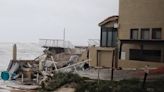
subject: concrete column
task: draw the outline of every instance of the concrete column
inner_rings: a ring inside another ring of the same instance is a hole
[[[15,43],[13,46],[13,60],[17,60],[17,47]]]

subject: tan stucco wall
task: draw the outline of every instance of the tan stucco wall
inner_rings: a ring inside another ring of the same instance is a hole
[[[89,58],[91,61],[90,60],[90,65],[93,67],[108,67],[108,68],[112,66],[112,62],[113,52],[114,48],[110,48],[96,47],[98,48],[94,47],[92,48],[90,48],[89,51]],[[97,61],[98,63],[97,58],[97,52],[99,52],[98,57],[99,55],[99,66],[97,66]]]
[[[160,63],[150,62],[146,61],[148,62],[139,61],[129,60],[120,60],[118,63],[118,67],[120,67],[124,69],[125,68],[134,68],[139,69],[143,68],[147,65],[149,65],[150,68],[156,68],[162,66],[164,66],[164,63]]]
[[[130,29],[135,28],[140,28],[138,29],[145,28],[150,28],[150,30],[153,28],[162,28],[162,40],[164,40],[164,11],[163,13],[164,7],[164,0],[120,0],[119,5],[119,24],[118,33],[119,39],[130,39]],[[140,45],[138,44],[124,44],[122,48],[122,52],[126,52],[126,60],[130,59],[129,58],[129,49],[140,49]],[[160,45],[156,46],[152,45],[144,45],[144,49],[149,49],[160,50],[162,51],[161,56],[162,58],[164,55],[164,46]],[[152,34],[150,31],[150,38]],[[140,37],[140,32],[139,34],[139,39]],[[163,58],[161,61],[164,60]]]
[[[130,29],[133,28],[162,28],[162,39],[164,39],[164,11],[163,13],[164,7],[164,0],[120,0],[119,5],[119,39],[129,39],[130,37]]]
[[[129,60],[129,49],[140,49],[140,45],[136,44],[135,45],[131,44],[125,44],[121,47],[123,48],[122,51],[123,53],[124,51],[126,55],[125,59],[128,60]]]
[[[90,62],[90,66],[94,66],[92,67],[97,66],[97,52],[96,48],[90,48],[89,51],[89,56]]]

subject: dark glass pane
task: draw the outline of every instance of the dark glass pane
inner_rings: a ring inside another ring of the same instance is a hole
[[[107,32],[106,31],[102,31],[102,44],[101,42],[102,46],[106,46],[107,34]]]
[[[137,40],[138,38],[138,29],[131,29],[131,39]]]
[[[152,39],[161,39],[161,28],[153,28],[152,31]]]
[[[116,29],[109,27],[110,28],[106,27],[104,28],[102,28],[102,32],[101,37],[102,35],[101,40],[101,46],[106,47],[112,47],[117,45],[117,29]]]
[[[160,61],[161,57],[161,51],[159,50],[144,50],[134,49],[130,49],[130,60],[135,60],[148,61],[156,61],[154,62]]]
[[[141,29],[141,39],[144,40],[149,40],[150,38],[150,30],[148,29]]]
[[[107,45],[110,46],[112,46],[112,31],[108,31],[108,41]]]

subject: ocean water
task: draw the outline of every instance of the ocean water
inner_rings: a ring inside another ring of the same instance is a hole
[[[16,43],[17,45],[17,59],[22,60],[24,59],[29,60],[34,59],[38,56],[42,54],[43,48],[41,48],[41,46],[39,44],[35,43]],[[14,43],[0,43],[0,71],[2,71],[6,70],[9,63],[12,58],[12,52]]]
[[[16,43],[17,47],[17,59],[22,60],[22,59],[26,59],[29,60],[34,59],[40,55],[41,55],[43,50],[44,50],[39,44],[35,43]],[[12,58],[12,54],[13,46],[15,43],[0,43],[0,74],[1,72],[1,71],[5,71],[7,68],[9,63]],[[5,81],[5,83],[0,77],[0,92],[23,92],[21,91],[11,91],[12,89],[6,86],[9,85],[13,85],[13,82],[9,81]]]

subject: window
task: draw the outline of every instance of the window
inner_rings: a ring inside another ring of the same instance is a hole
[[[101,42],[102,46],[106,46],[106,42],[107,38],[106,40],[107,36],[107,32],[106,31],[102,31],[102,35],[101,40],[102,38]]]
[[[149,40],[150,38],[150,29],[146,28],[142,29],[141,30],[141,39],[144,40]]]
[[[160,61],[161,57],[161,51],[159,50],[146,50],[134,49],[130,49],[129,51],[130,55],[129,53],[130,57],[129,55],[130,60],[135,60],[148,61]]]
[[[134,40],[137,40],[138,38],[138,29],[131,29],[131,33],[130,38]]]
[[[161,39],[161,28],[153,28],[152,31],[152,39]]]
[[[107,44],[108,46],[112,46],[112,31],[109,31],[108,34],[108,40]]]
[[[117,46],[117,29],[110,27],[103,27],[101,30],[101,46],[104,47],[112,47]]]

